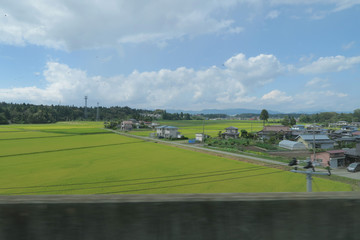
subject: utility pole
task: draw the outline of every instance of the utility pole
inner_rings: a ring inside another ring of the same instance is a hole
[[[87,118],[87,101],[88,97],[86,95],[85,97],[85,104],[84,115],[85,121]]]
[[[331,174],[330,170],[328,173],[322,172],[315,172],[310,170],[306,171],[292,170],[290,171],[296,173],[301,173],[306,174],[307,186],[307,192],[312,192],[312,175],[326,175],[330,176]]]
[[[296,173],[301,173],[306,174],[307,186],[307,192],[312,192],[312,175],[326,175],[330,176],[331,175],[330,168],[327,168],[328,172],[327,173],[323,172],[315,172],[315,169],[311,161],[312,160],[308,161],[306,166],[304,168],[310,170],[304,171],[298,171],[296,166],[294,169],[290,171]],[[288,165],[291,166],[299,165],[298,164],[299,162],[303,162],[304,161],[299,161],[295,158],[293,158]]]
[[[205,138],[204,131],[205,117],[203,120],[203,129],[202,138],[202,142],[204,142]]]
[[[97,102],[97,108],[96,117],[96,121],[99,121],[99,102]]]
[[[314,164],[316,160],[316,153],[315,138],[315,122],[314,120],[313,129],[313,160]]]

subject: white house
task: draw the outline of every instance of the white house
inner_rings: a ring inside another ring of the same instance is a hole
[[[178,132],[178,128],[173,126],[158,126],[160,127],[156,127],[156,133],[157,137],[168,138],[178,138],[178,137],[180,134],[180,132]]]

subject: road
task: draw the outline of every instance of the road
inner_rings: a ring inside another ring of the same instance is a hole
[[[204,152],[214,153],[219,154],[222,156],[228,156],[258,161],[269,164],[285,166],[289,166],[287,165],[289,164],[281,162],[262,158],[251,156],[239,153],[232,153],[218,150],[214,149],[206,148],[199,146],[189,144],[185,144],[180,142],[172,141],[167,141],[159,139],[156,139],[148,137],[138,136],[117,131],[108,129],[105,129],[115,133],[121,135],[133,138],[141,139],[147,141],[156,142],[160,142],[164,144],[177,146],[183,148],[198,150]],[[352,179],[359,180],[360,180],[360,172],[354,173],[346,172],[348,171],[344,168],[339,168],[341,169],[333,169],[331,172],[332,175],[335,175]],[[322,172],[326,172],[326,170],[321,169],[316,171]]]

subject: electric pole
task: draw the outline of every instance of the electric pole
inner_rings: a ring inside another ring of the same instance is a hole
[[[88,96],[85,96],[85,104],[84,115],[85,121],[87,118],[87,102]]]
[[[96,117],[96,121],[99,121],[99,102],[97,102],[97,108]]]

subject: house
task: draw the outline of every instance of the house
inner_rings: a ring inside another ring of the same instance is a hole
[[[349,164],[353,162],[360,162],[360,137],[356,137],[356,147],[351,149],[346,149],[345,152],[345,164]]]
[[[300,135],[295,139],[299,142],[303,143],[306,147],[308,149],[313,149],[315,143],[315,148],[328,149],[332,149],[334,146],[334,141],[330,139],[327,135],[320,134],[318,135]]]
[[[358,128],[354,126],[342,126],[341,129],[342,130],[350,132],[354,132],[358,130]]]
[[[178,128],[173,126],[158,126],[160,127],[156,127],[156,133],[157,137],[162,138],[166,138],[170,139],[177,138],[180,136],[180,132],[178,132]]]
[[[230,138],[239,138],[239,135],[238,128],[231,126],[227,128],[226,128],[224,133],[221,134],[223,138],[227,139]]]
[[[314,158],[314,154],[311,154],[311,161],[320,163],[323,167],[325,167],[329,166],[334,169],[338,168],[339,167],[344,167],[345,165],[345,151],[343,150],[331,150],[329,151],[317,153],[315,155],[315,160]]]
[[[131,131],[133,127],[133,122],[131,121],[122,121],[121,126],[121,130],[126,131]]]
[[[270,125],[268,126],[264,126],[263,130],[259,131],[257,134],[263,139],[269,139],[271,136],[276,135],[280,135],[284,137],[286,136],[290,136],[291,132],[290,128],[288,126],[278,125]]]
[[[154,129],[155,128],[161,125],[157,123],[151,123],[150,127]]]
[[[304,144],[300,142],[286,140],[282,140],[281,142],[280,140],[279,147],[280,147],[291,150],[305,150],[306,148]]]
[[[303,125],[294,125],[294,127],[293,125],[291,129],[292,131],[295,130],[301,130],[299,131],[304,130],[305,130],[305,126]]]
[[[195,140],[201,142],[203,142],[207,136],[208,135],[206,135],[202,133],[196,133],[195,136]]]

